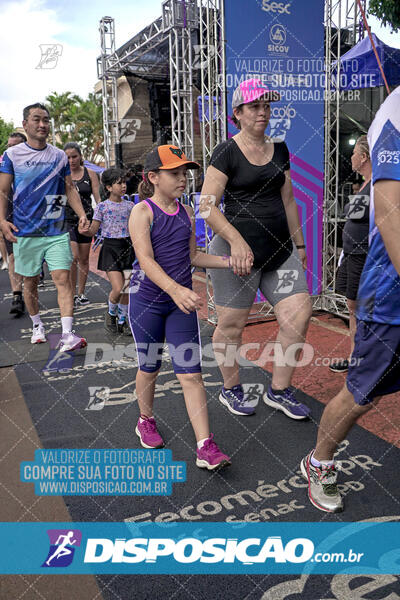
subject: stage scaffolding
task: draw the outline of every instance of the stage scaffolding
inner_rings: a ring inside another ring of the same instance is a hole
[[[348,317],[348,310],[345,297],[335,292],[337,267],[340,253],[337,245],[339,193],[339,167],[340,149],[339,145],[340,125],[340,107],[342,102],[340,94],[340,71],[337,73],[337,65],[340,65],[341,54],[342,36],[346,34],[351,45],[355,45],[365,35],[360,11],[356,0],[325,0],[325,53],[326,75],[324,118],[324,188],[323,227],[323,251],[322,292],[314,301],[314,308],[318,308],[341,316]],[[365,8],[366,0],[362,2]]]
[[[105,159],[106,167],[115,163],[115,146],[119,141],[119,131],[117,97],[117,78],[126,71],[156,77],[169,68],[172,138],[173,143],[183,148],[189,158],[194,159],[193,111],[195,106],[193,92],[194,78],[200,68],[202,108],[201,132],[202,140],[204,173],[214,148],[227,136],[227,115],[225,81],[225,55],[224,0],[167,0],[162,3],[162,16],[131,39],[119,49],[115,49],[115,25],[112,17],[103,17],[100,22],[101,54],[97,60],[99,78],[102,82],[102,94]],[[345,298],[335,292],[336,274],[339,255],[337,236],[339,185],[339,160],[340,110],[341,100],[335,74],[336,65],[340,64],[342,36],[346,35],[354,46],[364,35],[360,12],[356,0],[325,0],[325,46],[326,76],[324,130],[323,279],[321,295],[313,298],[315,309],[321,309],[342,316],[348,316]],[[157,57],[157,51],[162,44],[168,44],[169,65],[165,65],[165,58],[161,56],[151,64],[142,58],[152,52]],[[249,317],[253,320],[272,316],[272,309],[266,304],[259,304]],[[215,307],[209,279],[207,278],[208,319],[216,323]],[[193,176],[188,181],[188,194],[195,192]],[[211,232],[206,227],[206,248],[209,244]]]

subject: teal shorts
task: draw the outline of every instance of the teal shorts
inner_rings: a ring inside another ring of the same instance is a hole
[[[15,272],[23,276],[30,277],[36,276],[40,274],[43,260],[45,260],[50,271],[62,269],[69,271],[73,260],[70,244],[70,240],[68,232],[60,235],[44,237],[22,237],[18,238],[18,242],[13,244],[15,264]]]

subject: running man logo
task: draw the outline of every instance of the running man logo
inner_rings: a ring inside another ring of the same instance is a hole
[[[181,159],[183,154],[183,151],[181,149],[175,148],[169,147],[171,148],[169,148],[172,153],[177,156]]]
[[[216,47],[211,45],[203,44],[197,45],[199,44],[193,44],[194,53],[194,57],[192,65],[193,69],[199,69],[206,68],[209,61],[213,59],[216,53]]]
[[[264,391],[264,385],[259,383],[248,383],[242,385],[244,393],[247,398],[247,403],[252,407],[257,407],[259,400],[259,398],[263,395]]]
[[[132,143],[135,141],[137,133],[140,130],[142,122],[141,119],[121,119],[119,127],[120,127],[120,139],[121,143]]]
[[[369,213],[369,203],[370,199],[368,195],[349,195],[349,209],[347,214],[348,218],[353,219],[363,219],[367,214],[367,210]]]
[[[57,65],[58,59],[62,54],[63,46],[60,44],[40,44],[39,47],[41,51],[41,57],[39,63],[36,67],[36,69],[54,69]]]
[[[53,334],[51,333],[46,336],[49,342],[49,355],[46,363],[42,370],[42,371],[45,376],[50,375],[51,372],[56,372],[63,373],[68,372],[72,369],[74,362],[74,357],[73,352],[61,352],[59,348],[62,338],[61,334]]]
[[[280,142],[286,141],[285,140],[287,133],[291,128],[292,119],[296,114],[296,110],[292,106],[292,102],[286,106],[282,107],[273,107],[271,111],[270,128],[270,137],[273,141]]]
[[[98,386],[96,387],[90,387],[88,388],[90,396],[88,405],[85,410],[102,410],[104,407],[107,400],[108,402],[110,395],[110,388],[103,386]]]
[[[274,293],[288,293],[292,291],[295,283],[299,276],[299,270],[279,270],[278,268],[277,272],[279,280],[275,290],[274,289]]]
[[[144,281],[145,276],[145,272],[142,270],[133,270],[132,275],[131,281],[130,283],[129,294],[134,294],[138,292],[140,288],[141,282]]]
[[[42,219],[51,219],[58,220],[62,215],[67,202],[67,197],[64,195],[46,195],[45,197],[47,206],[44,214]]]
[[[82,532],[79,530],[71,530],[51,529],[53,530],[46,530],[49,537],[50,545],[49,551],[45,561],[41,566],[44,567],[66,567],[71,564],[74,556],[75,548],[80,546],[82,538]]]

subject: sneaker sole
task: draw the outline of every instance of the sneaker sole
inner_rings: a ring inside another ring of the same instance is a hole
[[[215,465],[210,465],[207,461],[200,459],[196,459],[196,466],[200,468],[205,468],[209,470],[218,470],[231,466],[231,462],[226,460],[224,460],[219,463]]]
[[[344,369],[337,369],[333,367],[329,366],[329,370],[333,371],[331,372],[340,373],[346,373],[349,369],[348,367]]]
[[[308,483],[308,496],[310,501],[313,506],[321,511],[329,513],[335,513],[342,512],[343,510],[343,506],[339,507],[338,508],[334,510],[330,510],[321,506],[312,498],[310,488],[310,483],[306,466],[305,465],[305,458],[303,458],[300,464],[300,467],[301,473],[303,477]]]
[[[136,425],[135,432],[139,438],[140,442],[142,446],[143,447],[147,449],[158,449],[163,448],[165,444],[164,443],[160,445],[156,446],[150,446],[144,443],[141,436],[140,431],[139,431],[137,426]]]
[[[219,396],[219,398],[220,402],[225,406],[226,406],[231,413],[236,415],[243,416],[250,416],[254,414],[256,410],[252,410],[254,411],[250,413],[245,413],[237,411],[231,407],[229,403],[224,397],[221,393]]]
[[[36,344],[45,343],[48,341],[45,339],[38,339],[40,340],[32,341],[31,339],[31,344]]]
[[[281,411],[287,416],[295,420],[302,420],[308,418],[309,415],[303,416],[294,415],[287,409],[264,394],[263,399],[264,403],[271,407]]]

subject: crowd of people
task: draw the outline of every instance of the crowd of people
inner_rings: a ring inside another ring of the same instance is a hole
[[[132,335],[138,351],[136,386],[139,414],[135,430],[143,447],[156,449],[165,446],[154,416],[154,392],[163,357],[152,349],[168,343],[173,369],[180,383],[196,442],[196,466],[212,470],[230,465],[231,460],[218,446],[209,427],[207,399],[202,377],[201,346],[197,313],[202,299],[192,288],[192,268],[208,269],[211,276],[218,320],[213,339],[223,383],[218,400],[233,414],[246,417],[256,412],[241,383],[237,359],[227,361],[227,353],[240,347],[243,331],[259,288],[273,308],[279,327],[277,341],[283,353],[295,343],[299,359],[313,309],[304,273],[307,266],[306,249],[291,182],[289,152],[285,142],[276,142],[265,135],[272,103],[280,100],[279,93],[266,88],[259,79],[243,81],[233,93],[232,109],[238,133],[215,148],[202,185],[200,210],[214,234],[209,253],[197,251],[193,208],[179,202],[186,188],[187,169],[200,169],[176,145],[160,145],[149,153],[139,175],[133,172],[128,179],[122,170],[113,167],[102,172],[100,191],[97,175],[85,166],[79,145],[71,141],[61,150],[47,143],[50,116],[44,104],[32,104],[24,109],[23,126],[26,134],[11,134],[0,168],[0,224],[8,249],[13,314],[23,314],[25,304],[32,321],[32,343],[46,342],[46,333],[40,317],[38,299],[39,276],[45,261],[56,287],[61,319],[60,352],[84,348],[86,340],[73,331],[73,308],[90,302],[85,294],[92,238],[102,232],[97,268],[105,272],[111,285],[104,325],[108,332]],[[397,233],[400,225],[400,165],[384,158],[400,149],[400,86],[388,96],[375,117],[367,136],[359,137],[352,156],[352,169],[363,177],[362,185],[349,199],[343,236],[343,251],[338,274],[338,290],[346,297],[350,314],[351,356],[360,360],[338,360],[332,370],[348,372],[345,386],[326,406],[319,427],[316,445],[300,463],[311,503],[320,510],[336,513],[344,508],[338,488],[334,452],[360,416],[375,406],[381,396],[400,390],[400,304],[397,297],[400,283],[400,246]],[[310,417],[310,408],[298,400],[291,382],[296,366],[274,362],[271,385],[261,399],[295,421]],[[281,271],[293,273],[293,285],[280,290],[279,281]],[[138,185],[139,202],[135,204],[127,195],[127,184],[132,194]],[[219,209],[223,196],[224,212]]]

